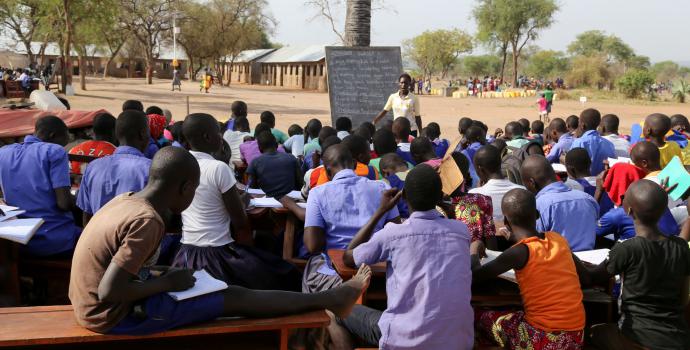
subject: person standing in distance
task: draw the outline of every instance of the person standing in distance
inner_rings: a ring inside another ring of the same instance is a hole
[[[388,112],[393,111],[394,119],[402,117],[407,118],[410,122],[412,131],[410,135],[417,137],[422,127],[422,122],[420,108],[420,103],[418,97],[411,92],[411,82],[412,80],[409,74],[404,73],[399,76],[399,90],[395,93],[391,94],[388,99],[386,104],[381,112],[374,118],[373,123],[375,124],[383,118]]]

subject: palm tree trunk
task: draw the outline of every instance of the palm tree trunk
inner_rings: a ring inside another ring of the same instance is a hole
[[[345,27],[345,46],[364,47],[370,46],[371,22],[371,0],[347,0],[347,7]]]

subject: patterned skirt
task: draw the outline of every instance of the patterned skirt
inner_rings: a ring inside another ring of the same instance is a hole
[[[557,331],[549,332],[538,329],[529,324],[525,319],[523,311],[476,311],[480,314],[477,315],[479,331],[490,338],[502,347],[507,347],[511,349],[528,350],[541,350],[582,349],[584,332],[582,330],[578,331]]]

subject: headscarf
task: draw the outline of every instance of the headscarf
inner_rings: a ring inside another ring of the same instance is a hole
[[[148,120],[148,124],[151,137],[155,140],[158,140],[162,135],[167,123],[165,117],[161,115],[155,114],[147,114]]]

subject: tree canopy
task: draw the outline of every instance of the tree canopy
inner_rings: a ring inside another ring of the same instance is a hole
[[[426,31],[419,35],[411,39],[407,40],[403,43],[406,55],[420,68],[425,76],[429,76],[436,73],[440,73],[443,79],[451,68],[455,65],[460,54],[470,52],[473,48],[471,36],[465,32],[459,29],[445,30],[441,29],[433,31]]]

